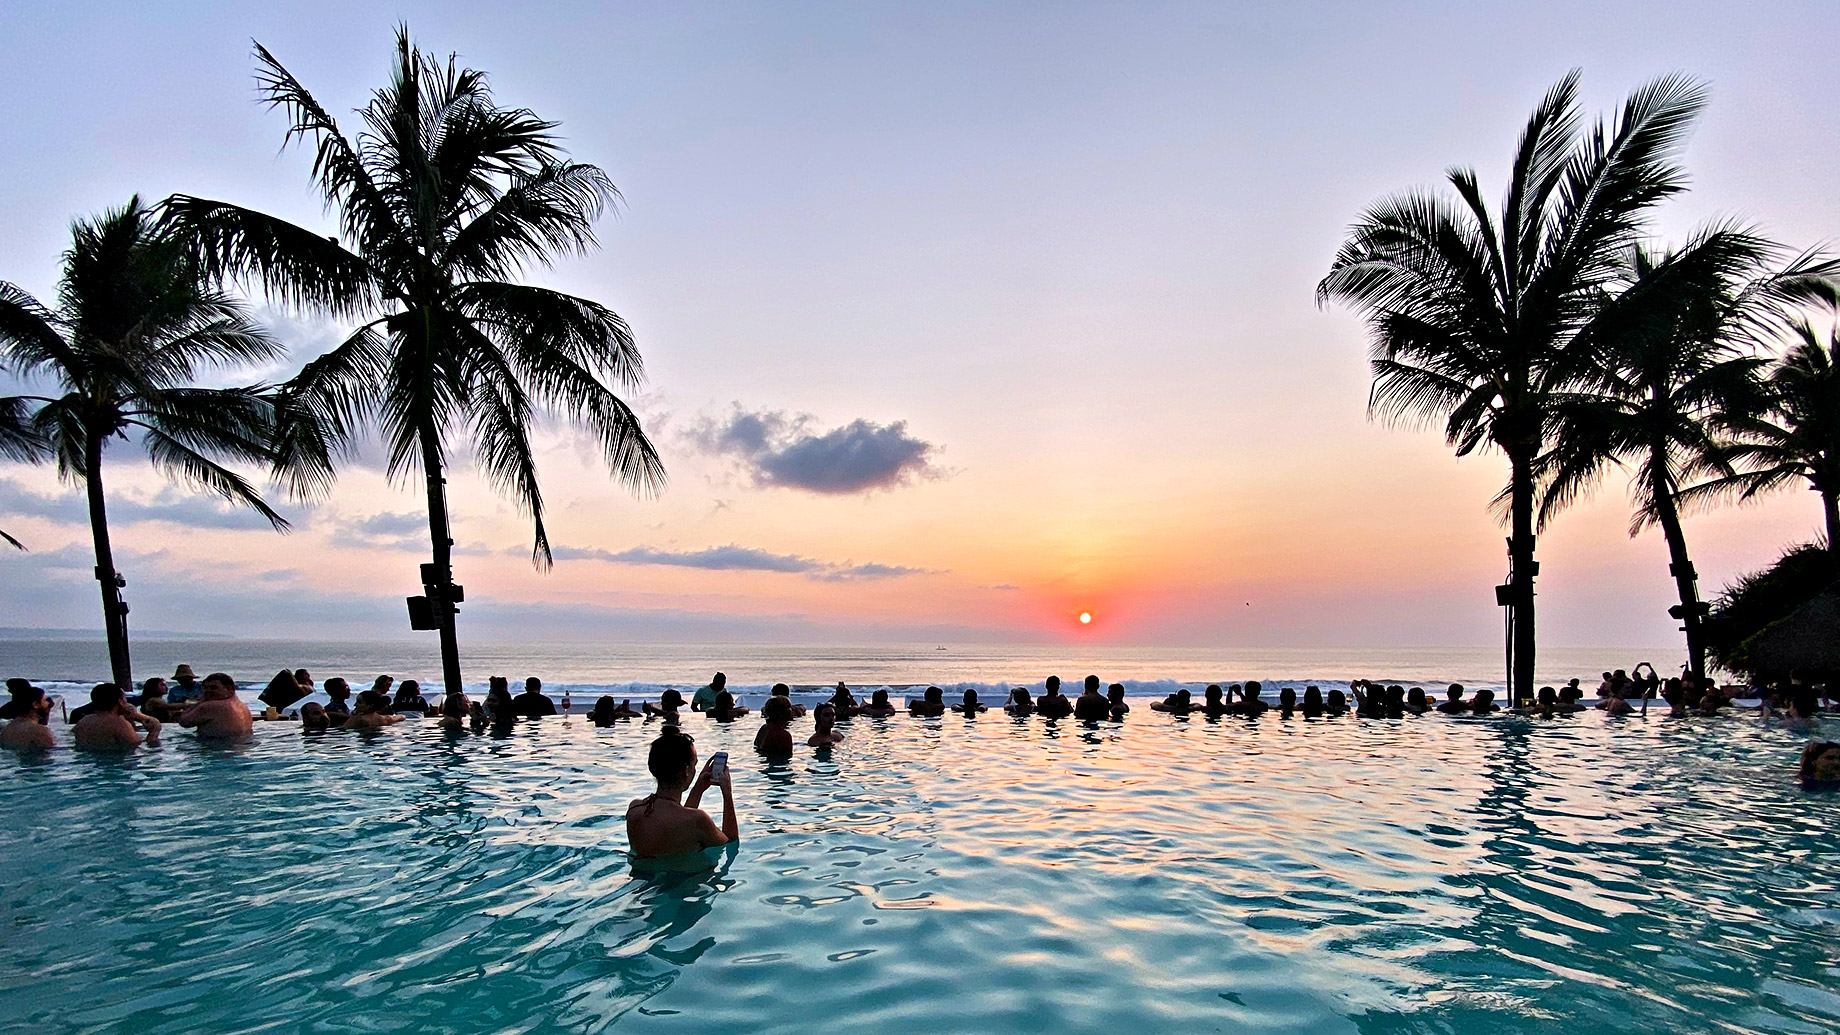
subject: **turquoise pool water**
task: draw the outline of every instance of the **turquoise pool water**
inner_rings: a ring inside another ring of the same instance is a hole
[[[124,759],[0,760],[0,1029],[45,1033],[778,1031],[1825,1032],[1840,1026],[1840,800],[1797,790],[1790,770],[1807,735],[1751,719],[1378,720],[1171,719],[1139,707],[1123,725],[978,718],[855,720],[842,747],[769,764],[746,753],[756,724],[691,721],[701,750],[733,750],[744,842],[707,874],[637,877],[624,854],[623,805],[644,792],[642,723],[606,730],[551,718],[501,736],[445,735],[430,724],[310,738],[273,723],[241,750],[208,749],[177,733],[160,749]]]

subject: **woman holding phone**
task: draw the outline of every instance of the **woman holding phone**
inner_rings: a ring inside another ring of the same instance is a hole
[[[647,767],[658,782],[655,793],[632,802],[625,817],[630,848],[635,858],[648,859],[682,855],[738,840],[738,828],[725,752],[719,752],[697,775],[697,755],[692,738],[670,726],[651,744]],[[711,785],[720,789],[723,800],[721,827],[700,807],[702,796]]]

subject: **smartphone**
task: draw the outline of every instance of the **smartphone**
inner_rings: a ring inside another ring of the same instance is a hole
[[[728,766],[728,753],[724,751],[713,754],[711,758],[711,774],[712,780],[719,781],[726,775]]]

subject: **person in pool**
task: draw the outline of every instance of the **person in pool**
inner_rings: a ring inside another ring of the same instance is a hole
[[[377,730],[402,721],[405,717],[388,711],[389,699],[380,691],[373,689],[359,693],[354,710],[344,726],[348,730]]]
[[[195,700],[201,695],[202,689],[190,664],[181,664],[176,667],[168,697],[170,705],[181,705]]]
[[[770,696],[785,698],[790,706],[793,718],[803,717],[808,713],[805,706],[792,702],[790,698],[790,687],[784,683],[775,683],[770,690]]]
[[[1072,702],[1061,692],[1061,682],[1058,676],[1051,676],[1045,680],[1043,693],[1035,702],[1035,710],[1045,718],[1055,719],[1067,717],[1072,714],[1073,708]]]
[[[813,734],[808,738],[807,745],[814,747],[826,746],[841,743],[844,738],[842,734],[834,730],[837,713],[835,706],[828,701],[820,704],[813,711],[815,729]]]
[[[1623,716],[1632,714],[1635,710],[1626,697],[1631,690],[1621,684],[1612,688],[1611,695],[1604,700],[1597,706],[1611,716]]]
[[[1193,708],[1191,692],[1184,688],[1178,688],[1175,692],[1169,695],[1162,702],[1154,702],[1151,706],[1152,710],[1175,714],[1189,714]]]
[[[858,714],[867,717],[885,718],[897,714],[897,710],[890,702],[887,689],[883,688],[872,691],[870,703],[860,708]]]
[[[1027,717],[1033,714],[1035,709],[1033,700],[1027,689],[1023,687],[1017,687],[1012,691],[1011,698],[1004,706],[1005,712],[1013,716],[1022,717]]]
[[[444,729],[463,729],[472,712],[472,703],[464,693],[456,690],[447,694],[442,701],[439,723]],[[305,714],[303,709],[303,721]]]
[[[837,684],[830,702],[833,706],[838,718],[846,718],[860,713],[860,705],[844,682],[840,680]]]
[[[392,703],[392,711],[399,714],[423,714],[429,711],[429,703],[422,694],[418,682],[413,679],[403,680]]]
[[[148,715],[163,722],[168,722],[177,717],[178,710],[169,704],[166,698],[167,690],[167,681],[160,677],[152,677],[143,682],[143,693],[137,701],[133,702],[138,709]]]
[[[683,706],[684,700],[680,692],[673,688],[667,688],[661,693],[659,701],[655,704],[647,702],[642,705],[643,713],[648,716],[657,715],[675,723],[679,711]]]
[[[300,721],[303,735],[309,734],[326,733],[332,724],[323,706],[316,702],[309,702],[300,709]]]
[[[611,727],[621,720],[634,718],[637,714],[630,708],[630,701],[617,702],[610,696],[604,695],[598,698],[588,717],[589,721],[594,725],[601,728]]]
[[[1113,721],[1121,721],[1130,710],[1130,706],[1125,699],[1125,687],[1119,683],[1112,683],[1108,688],[1107,697],[1109,712],[1109,718]]]
[[[21,702],[21,706],[4,728],[0,728],[0,747],[23,752],[34,752],[48,750],[55,747],[55,739],[48,726],[51,704],[50,700],[40,688],[29,686],[24,694],[15,695],[14,700]]]
[[[1294,688],[1286,687],[1280,690],[1278,707],[1280,712],[1280,718],[1287,719],[1292,718],[1297,704],[1297,695]]]
[[[1323,698],[1319,688],[1313,685],[1307,685],[1299,707],[1301,712],[1305,718],[1314,718],[1319,717],[1323,714],[1324,708]]]
[[[736,718],[750,713],[750,709],[737,704],[733,695],[728,690],[722,690],[717,696],[716,703],[704,713],[710,718],[720,722],[730,722]]]
[[[1245,684],[1240,693],[1240,701],[1235,711],[1240,714],[1250,717],[1255,718],[1263,714],[1270,709],[1269,705],[1262,700],[1262,685],[1259,681],[1253,680]]]
[[[1416,686],[1408,689],[1404,705],[1404,711],[1413,715],[1421,715],[1432,709],[1432,704],[1422,688]]]
[[[697,757],[693,740],[675,726],[667,726],[648,751],[648,768],[658,784],[654,793],[631,803],[625,816],[630,849],[637,859],[650,859],[681,855],[739,840],[739,834],[728,770],[715,774],[711,763],[697,775]],[[720,828],[700,807],[701,799],[710,786],[718,787],[723,797],[723,813]]]
[[[1500,710],[1494,703],[1494,692],[1486,686],[1477,690],[1474,695],[1469,710],[1472,715],[1485,715]]]
[[[690,701],[691,711],[702,712],[711,710],[716,703],[718,697],[726,688],[726,677],[725,673],[718,671],[714,675],[710,684],[705,685],[694,692]]]
[[[953,712],[968,716],[974,716],[981,712],[987,711],[987,706],[979,703],[977,691],[969,688],[964,691],[962,703],[951,706]]]
[[[1098,675],[1089,675],[1084,680],[1082,694],[1073,704],[1073,715],[1075,719],[1083,721],[1100,721],[1108,718],[1110,710],[1110,703],[1100,692],[1100,681]]]
[[[488,690],[482,709],[487,720],[496,725],[510,725],[517,715],[514,700],[508,689],[508,678],[501,676],[491,676],[488,682]]]
[[[1210,718],[1219,718],[1232,710],[1223,699],[1223,688],[1217,684],[1209,684],[1204,691],[1204,701],[1198,710]]]
[[[1345,694],[1340,689],[1331,689],[1326,696],[1322,712],[1329,717],[1341,717],[1347,713],[1348,707]]]
[[[787,757],[793,753],[793,740],[788,726],[792,720],[791,702],[784,697],[769,696],[762,709],[763,724],[754,740],[754,748],[758,753],[772,757]]]
[[[142,715],[127,704],[125,696],[116,684],[105,683],[96,685],[91,694],[91,702],[97,707],[72,726],[73,745],[81,750],[116,752],[131,751],[144,742],[130,717]],[[158,745],[159,721],[142,716],[142,726],[146,731],[146,744]]]
[[[352,695],[347,681],[341,677],[332,677],[325,681],[324,690],[329,699],[329,703],[325,705],[324,710],[334,725],[340,725],[349,717],[351,709],[349,701]]]
[[[531,676],[526,679],[524,692],[513,699],[513,711],[517,716],[529,718],[538,718],[557,715],[555,703],[542,692],[542,681],[537,677]]]
[[[1799,766],[1799,775],[1802,786],[1808,790],[1840,790],[1840,742],[1826,741],[1816,741],[1808,744],[1802,753]]]
[[[935,685],[927,687],[921,700],[908,702],[908,710],[911,717],[929,718],[942,716],[946,710],[943,701],[943,690]]]
[[[1355,702],[1355,715],[1364,718],[1380,718],[1385,716],[1384,697],[1384,687],[1365,680],[1354,680],[1349,683],[1351,693]]]
[[[1446,714],[1467,714],[1470,710],[1470,705],[1463,700],[1464,687],[1460,684],[1452,683],[1447,689],[1445,701],[1437,706],[1437,711]]]

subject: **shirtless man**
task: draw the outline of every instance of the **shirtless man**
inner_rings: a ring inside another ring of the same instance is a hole
[[[248,708],[237,698],[233,679],[227,674],[219,672],[208,675],[202,682],[202,699],[182,712],[177,721],[181,727],[195,729],[200,740],[228,741],[246,738],[253,733],[253,718]]]
[[[1082,694],[1074,703],[1073,712],[1076,719],[1084,721],[1095,720],[1104,720],[1109,716],[1110,702],[1099,691],[1100,683],[1099,676],[1089,675],[1084,681]]]
[[[73,744],[79,749],[101,751],[131,751],[143,742],[141,735],[134,728],[137,721],[146,731],[145,743],[157,745],[161,723],[128,705],[120,688],[111,682],[97,685],[92,691],[90,700],[95,709],[72,726]]]
[[[651,745],[647,767],[657,781],[657,792],[632,802],[625,817],[630,849],[636,858],[648,859],[685,854],[738,840],[738,824],[727,770],[717,777],[707,765],[691,783],[698,761],[693,741],[675,727],[668,727]],[[699,806],[704,793],[712,785],[719,788],[724,801],[721,828]]]
[[[836,717],[836,707],[829,701],[819,704],[813,712],[815,731],[807,741],[807,745],[815,747],[831,745],[842,742],[844,736],[833,729]]]
[[[47,750],[55,747],[55,740],[47,725],[51,707],[49,698],[38,687],[29,687],[26,692],[15,694],[14,700],[21,702],[18,714],[0,730],[0,746],[24,752]]]

